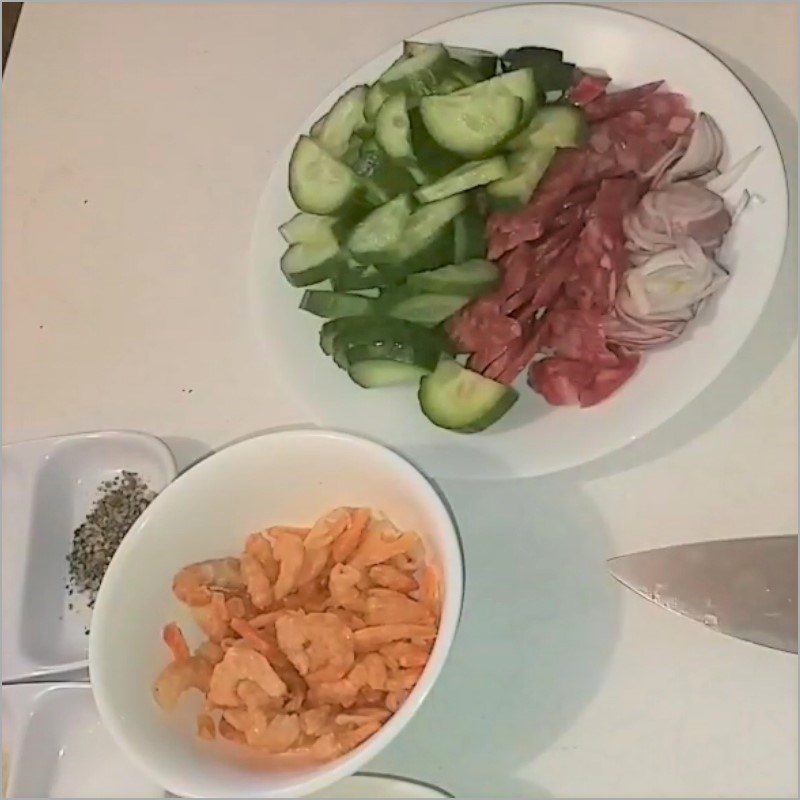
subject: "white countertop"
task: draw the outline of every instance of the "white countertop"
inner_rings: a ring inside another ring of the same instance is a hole
[[[348,72],[406,35],[489,3],[286,3],[278,4],[25,4],[3,84],[4,190],[3,289],[3,441],[89,429],[134,427],[166,438],[182,465],[238,436],[301,420],[267,363],[246,311],[246,256],[256,204],[274,159],[306,114]],[[445,673],[418,718],[370,768],[431,781],[461,796],[797,796],[797,658],[727,638],[665,612],[618,588],[605,572],[604,559],[614,554],[696,539],[797,532],[796,250],[788,259],[763,318],[739,357],[703,396],[663,428],[623,452],[576,470],[545,478],[490,484],[442,482],[462,528],[469,571],[462,629]],[[737,71],[765,108],[782,144],[797,153],[797,6],[792,3],[642,3],[621,6],[672,25],[708,45]]]

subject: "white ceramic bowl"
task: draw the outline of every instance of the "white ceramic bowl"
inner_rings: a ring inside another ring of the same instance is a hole
[[[172,794],[195,797],[294,797],[307,794],[358,770],[388,744],[413,716],[439,675],[452,642],[460,615],[463,587],[463,561],[454,523],[443,501],[426,478],[402,457],[377,443],[324,429],[273,432],[233,445],[204,460],[165,489],[132,528],[109,566],[95,606],[89,652],[91,679],[101,718],[122,747],[141,768]],[[382,510],[402,529],[414,529],[423,537],[429,554],[440,567],[443,581],[443,609],[439,632],[427,667],[409,698],[379,732],[350,753],[330,763],[310,766],[257,765],[236,747],[225,742],[202,742],[195,736],[194,717],[197,707],[184,700],[177,711],[167,715],[154,704],[150,687],[168,655],[160,636],[162,625],[175,618],[188,634],[195,628],[171,591],[172,575],[190,562],[239,553],[247,534],[273,524],[307,524],[327,510],[340,505],[363,505]]]

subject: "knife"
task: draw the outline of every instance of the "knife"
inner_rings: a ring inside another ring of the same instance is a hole
[[[789,535],[702,542],[668,547],[620,556],[607,561],[612,575],[625,586],[658,605],[698,621],[719,632],[761,645],[793,653],[798,653],[797,590],[798,586],[797,535]]]

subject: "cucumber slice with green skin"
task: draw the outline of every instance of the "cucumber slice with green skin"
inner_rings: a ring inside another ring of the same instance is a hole
[[[379,111],[385,101],[390,97],[390,93],[386,89],[380,82],[375,82],[367,91],[364,110],[365,118],[368,123],[373,123],[376,119]]]
[[[424,205],[412,213],[397,245],[386,262],[378,265],[379,269],[390,279],[395,280],[416,271],[443,266],[453,261],[453,229],[452,220],[466,208],[467,198],[463,195],[458,195]]]
[[[404,92],[417,96],[423,96],[431,93],[435,88],[445,69],[449,59],[446,49],[441,45],[434,45],[421,52],[401,59],[389,67],[379,78],[379,81],[390,94],[397,91]]]
[[[280,262],[280,266],[284,275],[292,286],[300,287],[312,285],[333,276],[344,262],[337,242],[332,238],[326,242],[319,242],[299,243],[291,245],[283,255]]]
[[[457,168],[433,183],[420,188],[414,194],[415,198],[422,203],[427,203],[443,199],[501,179],[507,176],[508,168],[505,158],[500,155],[486,160],[469,162]]]
[[[428,327],[434,327],[450,317],[470,301],[469,297],[461,295],[426,293],[418,294],[408,287],[397,287],[399,288],[385,290],[381,295],[378,301],[382,312],[392,317]]]
[[[496,73],[498,58],[496,54],[485,50],[451,46],[446,46],[446,50],[451,58],[468,65],[477,71],[481,79],[489,78]],[[432,44],[410,41],[405,41],[404,46],[404,53],[408,55],[416,55],[424,49],[433,46]]]
[[[431,370],[424,369],[414,364],[410,364],[394,360],[375,358],[369,358],[359,352],[358,356],[359,360],[348,367],[348,374],[353,381],[363,388],[378,388],[416,382],[430,373]]]
[[[503,89],[475,94],[476,86],[453,94],[423,97],[420,102],[421,117],[428,132],[439,145],[466,158],[477,158],[490,154],[501,145],[517,130],[522,118],[523,102]]]
[[[335,240],[331,228],[336,218],[329,216],[323,216],[300,212],[279,227],[279,232],[288,244],[308,243],[313,242]]]
[[[516,152],[509,160],[510,174],[506,178],[490,184],[486,191],[490,206],[499,209],[514,209],[524,206],[530,199],[536,187],[546,171],[555,153],[554,148],[542,148]]]
[[[462,433],[472,433],[484,430],[497,421],[512,407],[518,398],[518,394],[512,387],[501,384],[459,365],[456,361],[443,359],[432,374],[421,379],[418,395],[421,409],[427,418],[437,426]]]
[[[358,262],[365,265],[379,263],[386,260],[392,260],[393,249],[400,240],[412,213],[413,204],[410,195],[399,195],[373,211],[357,224],[347,240],[347,249]]]
[[[330,279],[333,289],[338,292],[344,292],[386,287],[388,283],[388,278],[373,265],[361,265],[353,261],[347,261],[341,265]]]
[[[397,195],[414,191],[418,185],[408,171],[394,161],[375,140],[370,140],[361,145],[356,159],[352,165],[353,172],[364,181],[368,189],[370,198],[374,200],[376,205],[384,203]]]
[[[587,133],[587,127],[584,114],[581,110],[573,106],[561,105],[550,105],[542,108],[537,111],[526,128],[509,142],[509,148],[515,149],[570,147],[579,147],[584,144]]]
[[[504,90],[521,100],[523,105],[522,116],[519,123],[520,126],[527,124],[530,120],[537,106],[538,100],[537,88],[533,69],[525,68],[503,74],[481,82],[461,91],[461,94],[473,94],[477,96],[487,93],[495,93]]]
[[[334,345],[336,337],[340,334],[350,331],[354,331],[374,323],[377,317],[371,316],[349,316],[332,319],[324,323],[320,330],[320,347],[326,355],[332,355],[334,351]]]
[[[459,263],[472,259],[485,257],[487,251],[486,238],[486,222],[484,216],[477,207],[473,199],[464,211],[454,219],[454,262]]]
[[[571,86],[574,74],[575,64],[563,61],[563,52],[555,49],[542,47],[523,47],[506,51],[501,58],[501,64],[504,71],[518,70],[522,68],[533,68],[540,91],[546,93],[555,91],[564,92]]]
[[[416,165],[416,160],[413,152],[406,94],[399,93],[386,100],[377,115],[375,126],[375,138],[388,155],[404,165]]]
[[[419,169],[425,178],[421,183],[437,179],[451,171],[463,163],[463,159],[439,145],[428,132],[423,122],[419,108],[409,109],[409,116],[413,153]]]
[[[336,101],[330,110],[312,130],[312,134],[321,146],[336,158],[340,158],[345,152],[354,133],[367,127],[364,113],[367,90],[366,85],[359,85],[350,89]]]
[[[300,136],[291,157],[289,167],[289,190],[293,200],[301,210],[312,214],[325,215],[342,213],[351,205],[363,203],[363,186],[357,175],[347,166],[333,157],[315,141],[307,136]]]
[[[378,299],[366,297],[359,295],[329,291],[315,290],[306,290],[300,304],[300,308],[318,316],[331,319],[342,317],[359,316],[375,313],[378,309]]]
[[[497,287],[501,279],[501,273],[496,265],[483,259],[473,259],[462,263],[450,265],[437,269],[410,275],[407,280],[408,288],[421,293],[428,293],[457,295],[473,298],[483,295]]]

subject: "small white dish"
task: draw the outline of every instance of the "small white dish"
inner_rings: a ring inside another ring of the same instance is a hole
[[[215,453],[175,480],[140,517],[114,557],[98,595],[90,638],[90,672],[97,705],[104,723],[136,764],[174,795],[189,797],[300,797],[356,772],[388,744],[414,716],[441,672],[454,637],[461,610],[463,587],[463,561],[455,525],[445,504],[428,480],[400,455],[373,442],[337,432],[313,429],[274,432],[241,442]],[[153,682],[169,658],[160,637],[163,624],[177,619],[193,647],[201,640],[189,614],[172,595],[172,575],[191,562],[239,553],[248,534],[274,524],[305,525],[328,510],[342,505],[367,506],[383,511],[400,529],[418,531],[441,575],[443,604],[439,632],[426,668],[407,700],[377,733],[346,755],[325,764],[257,763],[242,749],[223,741],[206,742],[197,738],[195,718],[200,706],[200,695],[186,696],[170,715],[159,709],[152,697]]]
[[[159,492],[176,476],[176,465],[171,452],[161,440],[141,432],[107,431],[46,438],[5,445],[2,449],[2,680],[15,681],[78,669],[87,665],[87,629],[92,614],[80,597],[67,595],[67,557],[71,548],[73,531],[81,524],[97,495],[98,485],[126,470],[138,473],[154,491]]]
[[[153,798],[163,796],[163,790],[132,765],[102,724],[95,706],[90,686],[85,683],[41,683],[4,686],[2,692],[3,747],[8,759],[8,796],[18,798],[84,798],[88,797]]]

